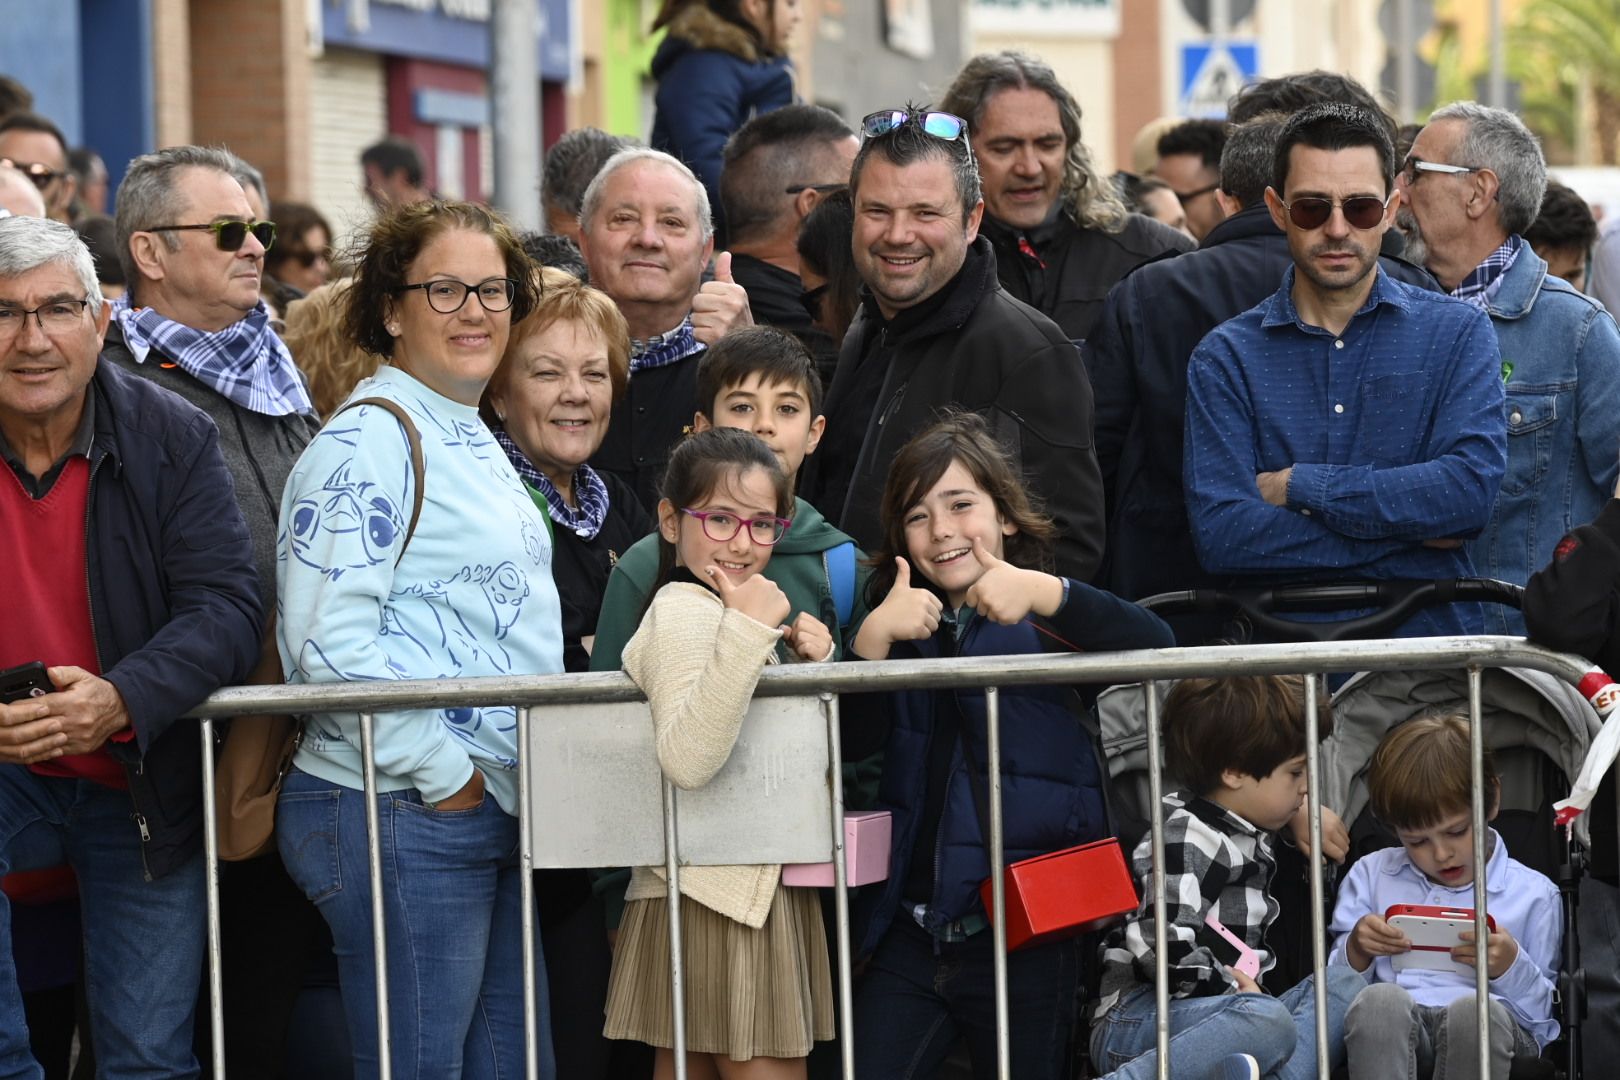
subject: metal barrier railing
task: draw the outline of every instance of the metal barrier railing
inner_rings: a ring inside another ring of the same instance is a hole
[[[1482,771],[1481,671],[1490,667],[1541,671],[1575,686],[1593,669],[1588,662],[1504,637],[1461,637],[1298,644],[1203,647],[1108,653],[881,661],[857,665],[806,664],[767,668],[754,696],[816,698],[827,724],[831,800],[830,839],[835,881],[843,1076],[853,1079],[851,948],[844,848],[837,694],[925,688],[981,688],[985,691],[998,1077],[1010,1078],[1002,812],[999,687],[1014,685],[1142,683],[1146,716],[1153,873],[1150,888],[1155,920],[1157,1075],[1168,1080],[1170,1033],[1159,710],[1155,679],[1454,668],[1467,670],[1472,762],[1476,941],[1486,941],[1485,818]],[[389,1079],[387,973],[373,737],[376,712],[450,706],[515,705],[518,719],[520,830],[525,926],[523,938],[527,1076],[537,1077],[537,1030],[532,882],[534,826],[531,802],[531,710],[537,707],[644,701],[639,689],[622,673],[227,688],[189,714],[202,720],[210,1001],[214,1076],[225,1078],[216,835],[212,778],[214,718],[270,713],[360,713],[376,964],[379,1076]],[[1319,1076],[1328,1073],[1326,959],[1316,678],[1307,678],[1306,720],[1316,1046]],[[665,778],[662,795],[677,1077],[686,1075],[679,908],[679,830],[675,789]],[[1478,1060],[1484,1070],[1489,1060],[1488,977],[1482,947],[1476,969]],[[742,851],[733,862],[767,862]]]

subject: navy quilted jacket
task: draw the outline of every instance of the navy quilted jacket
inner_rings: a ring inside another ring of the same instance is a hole
[[[915,844],[933,843],[936,865],[927,923],[939,928],[982,908],[977,892],[991,870],[961,744],[952,753],[939,832],[931,839],[918,836],[926,793],[928,751],[939,709],[960,709],[963,736],[970,740],[978,792],[986,793],[985,695],[981,689],[901,691],[889,695],[891,723],[878,805],[894,815],[889,879],[862,895],[862,954],[873,950],[896,915]],[[1077,714],[1074,687],[1024,685],[1000,689],[1003,821],[1006,859],[1011,862],[1108,836],[1101,769],[1090,735]],[[957,642],[949,621],[930,639],[895,646],[890,658],[1017,655],[1074,649],[1089,651],[1153,648],[1174,644],[1169,628],[1158,616],[1114,596],[1071,579],[1067,604],[1056,616],[1003,626],[974,615]]]

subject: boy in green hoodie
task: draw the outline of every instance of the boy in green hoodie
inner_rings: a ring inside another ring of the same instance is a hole
[[[803,345],[791,335],[766,326],[733,330],[701,355],[697,375],[699,410],[694,418],[694,432],[717,426],[750,429],[770,446],[795,484],[804,459],[817,448],[826,422],[820,411],[822,388],[814,363]],[[775,547],[764,575],[780,587],[793,607],[789,620],[806,611],[833,630],[836,658],[840,658],[868,611],[864,596],[868,571],[852,539],[830,525],[817,509],[798,497],[791,527]],[[620,670],[622,650],[639,625],[658,567],[657,537],[651,534],[630,547],[616,563],[604,595],[590,666],[593,671]],[[847,762],[867,756],[863,748],[845,747]]]

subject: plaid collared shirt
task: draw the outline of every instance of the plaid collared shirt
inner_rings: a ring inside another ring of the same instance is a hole
[[[1213,907],[1220,922],[1260,955],[1262,974],[1276,963],[1266,944],[1266,933],[1280,909],[1268,890],[1276,866],[1269,835],[1214,802],[1177,792],[1163,797],[1168,969],[1171,997],[1217,996],[1236,989],[1236,981],[1199,938],[1207,914]],[[1122,926],[1109,932],[1100,951],[1103,969],[1094,1019],[1100,1019],[1136,986],[1153,986],[1155,976],[1153,906],[1151,892],[1151,838],[1148,834],[1139,844],[1131,857],[1142,900],[1136,913]]]
[[[1450,295],[1470,303],[1482,310],[1488,311],[1488,306],[1500,288],[1503,277],[1516,259],[1523,245],[1522,239],[1516,234],[1510,234],[1506,241],[1491,253],[1463,279]]]
[[[646,340],[632,339],[629,368],[632,375],[638,371],[670,365],[704,350],[705,346],[695,339],[690,315],[673,330]]]

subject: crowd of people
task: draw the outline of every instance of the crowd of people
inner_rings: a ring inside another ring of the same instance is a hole
[[[784,46],[798,18],[795,0],[665,0],[652,145],[586,128],[560,137],[544,161],[543,235],[518,235],[491,209],[434,195],[416,147],[392,136],[359,155],[376,219],[346,239],[313,206],[271,197],[258,170],[224,147],[170,146],[130,162],[106,218],[106,167],[0,84],[0,526],[13,571],[0,606],[0,667],[18,688],[0,718],[0,1077],[196,1076],[206,1048],[201,752],[184,714],[219,687],[626,671],[649,699],[659,766],[681,788],[703,787],[726,762],[766,665],[1157,648],[1232,639],[1245,629],[1209,616],[1163,619],[1136,601],[1189,587],[1488,576],[1531,587],[1533,636],[1611,658],[1620,460],[1620,331],[1598,298],[1609,268],[1591,210],[1548,177],[1539,142],[1511,112],[1458,101],[1403,133],[1361,85],[1325,71],[1258,81],[1232,100],[1229,120],[1156,124],[1132,173],[1102,175],[1084,141],[1079,103],[1046,63],[1015,51],[972,57],[933,108],[898,102],[859,121],[795,100]],[[525,912],[517,834],[518,717],[512,707],[449,707],[378,716],[375,807],[364,796],[359,713],[306,715],[280,789],[270,851],[222,866],[225,1052],[234,1076],[377,1076],[377,993],[386,993],[394,1076],[521,1076],[525,1054],[522,930],[536,922],[539,1073],[574,1080],[673,1076],[668,911],[663,868],[542,871]],[[1305,1077],[1316,1074],[1315,978],[1325,978],[1330,1059],[1355,1077],[1475,1077],[1473,975],[1401,966],[1412,943],[1383,917],[1391,903],[1473,904],[1467,715],[1432,709],[1388,734],[1368,773],[1373,811],[1400,844],[1354,863],[1336,899],[1329,968],[1289,988],[1272,942],[1277,834],[1306,840],[1302,678],[1184,680],[1167,699],[1166,882],[1174,1076]],[[979,885],[987,878],[985,693],[925,688],[846,697],[841,717],[849,805],[892,813],[889,875],[855,895],[855,1014],[836,1016],[824,901],[770,865],[691,867],[680,875],[689,1069],[717,1080],[833,1075],[837,1032],[852,1032],[860,1077],[934,1077],[964,1043],[976,1076],[995,1074],[995,956]],[[1008,958],[1013,1075],[1155,1075],[1153,906],[1147,901],[1110,932],[1021,948]],[[1000,692],[1003,828],[1008,861],[1114,836],[1100,751],[1075,716],[1099,688],[1020,686]],[[1554,1040],[1562,923],[1554,887],[1489,834],[1488,872],[1497,930],[1452,957],[1490,968],[1491,1077]],[[1447,603],[1408,618],[1404,635],[1526,632],[1518,612]],[[377,988],[366,837],[378,817],[389,985]],[[1203,932],[1211,919],[1257,963],[1228,966]],[[1325,811],[1324,854],[1343,859],[1342,823]],[[1146,840],[1130,858],[1143,895],[1153,870]]]

